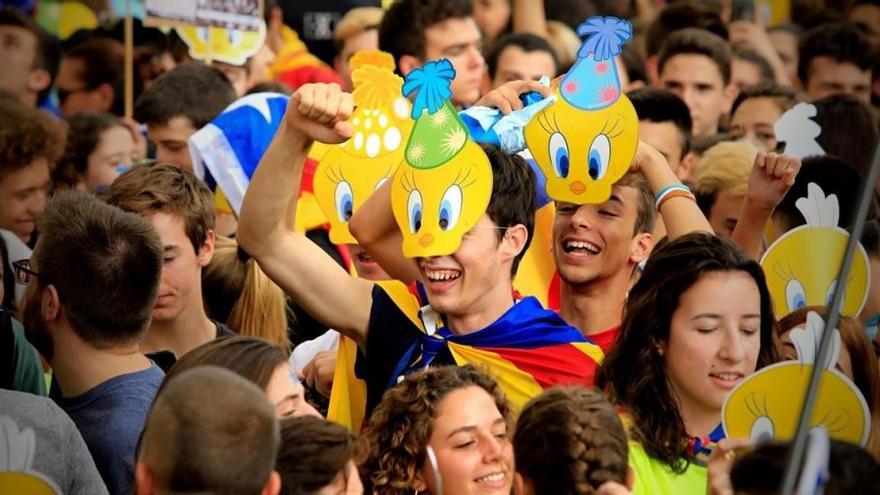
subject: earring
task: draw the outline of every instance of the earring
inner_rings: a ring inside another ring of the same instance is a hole
[[[655,350],[658,356],[663,357],[665,353],[664,349],[658,344],[655,345]]]

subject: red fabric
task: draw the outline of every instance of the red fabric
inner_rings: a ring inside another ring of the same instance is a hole
[[[285,84],[295,91],[301,86],[308,83],[336,83],[342,86],[342,81],[339,75],[331,69],[325,67],[303,66],[282,73],[277,77],[277,81]]]
[[[602,350],[605,355],[607,355],[616,342],[620,332],[620,326],[616,326],[609,329],[593,335],[588,335],[587,337],[594,341]]]

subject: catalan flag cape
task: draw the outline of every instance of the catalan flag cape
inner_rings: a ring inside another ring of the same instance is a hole
[[[429,335],[425,329],[432,326],[431,320],[424,315],[431,312],[430,306],[421,307],[418,299],[400,282],[383,282],[379,284],[416,326],[425,332],[423,337],[401,360],[397,368],[402,371],[412,371],[428,362],[444,345],[448,347],[457,365],[471,364],[485,369],[497,380],[516,410],[546,388],[557,385],[593,385],[596,368],[604,356],[598,346],[582,336],[578,330],[568,325],[556,314],[543,308],[536,298],[530,297],[521,300],[497,320],[486,328],[467,335],[454,335],[442,326]],[[364,401],[352,393],[342,394],[352,383],[338,384],[334,382],[329,419],[344,423],[355,431],[361,427],[359,422],[345,423],[346,419],[363,420]],[[350,355],[337,361],[337,373],[334,378],[343,378],[353,376],[339,369],[344,365],[354,365]],[[421,356],[414,367],[407,366],[415,356]],[[396,379],[389,376],[391,384]]]

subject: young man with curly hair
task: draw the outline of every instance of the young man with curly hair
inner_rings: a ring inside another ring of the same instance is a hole
[[[55,160],[59,158],[64,148],[65,136],[63,125],[55,120],[47,113],[29,107],[18,100],[10,97],[0,97],[0,152],[0,228],[10,232],[22,242],[31,243],[35,228],[35,223],[44,210],[50,185],[50,170]]]

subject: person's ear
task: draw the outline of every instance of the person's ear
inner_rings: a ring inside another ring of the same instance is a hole
[[[401,75],[406,76],[410,72],[415,69],[419,68],[423,65],[423,61],[416,57],[411,55],[402,55],[399,60],[398,65]]]
[[[739,90],[737,86],[731,81],[728,85],[723,88],[723,114],[729,114],[732,107],[733,101],[735,100]]]
[[[210,262],[213,256],[215,248],[216,236],[215,231],[212,229],[206,232],[205,238],[197,254],[200,266],[203,267],[207,266]]]
[[[135,486],[137,495],[152,495],[158,493],[154,475],[147,466],[147,465],[142,462],[137,462],[135,468]]]
[[[46,287],[43,290],[41,302],[41,314],[44,321],[48,323],[56,321],[59,318],[61,310],[61,304],[58,292],[55,286],[50,284]]]
[[[689,177],[693,169],[696,162],[696,157],[692,152],[688,152],[680,161],[679,168],[677,172],[677,175],[680,180],[684,180]]]
[[[518,224],[507,228],[502,239],[501,245],[502,255],[505,260],[514,258],[522,252],[528,239],[528,232],[525,226],[521,224]]]
[[[44,69],[38,68],[31,70],[31,71],[28,77],[28,90],[38,93],[50,87],[52,81],[49,72]]]
[[[277,471],[273,470],[270,474],[267,480],[266,484],[261,492],[261,495],[279,495],[281,488],[281,480],[280,475]]]
[[[427,490],[427,484],[425,480],[424,476],[421,470],[416,472],[414,477],[411,483],[411,488],[416,491],[414,493],[419,493]]]
[[[636,265],[647,259],[653,249],[654,243],[653,234],[646,232],[640,233],[633,237],[631,246],[630,259],[631,262]]]
[[[100,105],[103,111],[110,112],[113,107],[115,96],[114,88],[109,83],[102,83],[94,91],[100,101]]]
[[[658,55],[652,55],[645,60],[646,71],[650,85],[654,87],[659,87],[658,61],[659,59]]]

